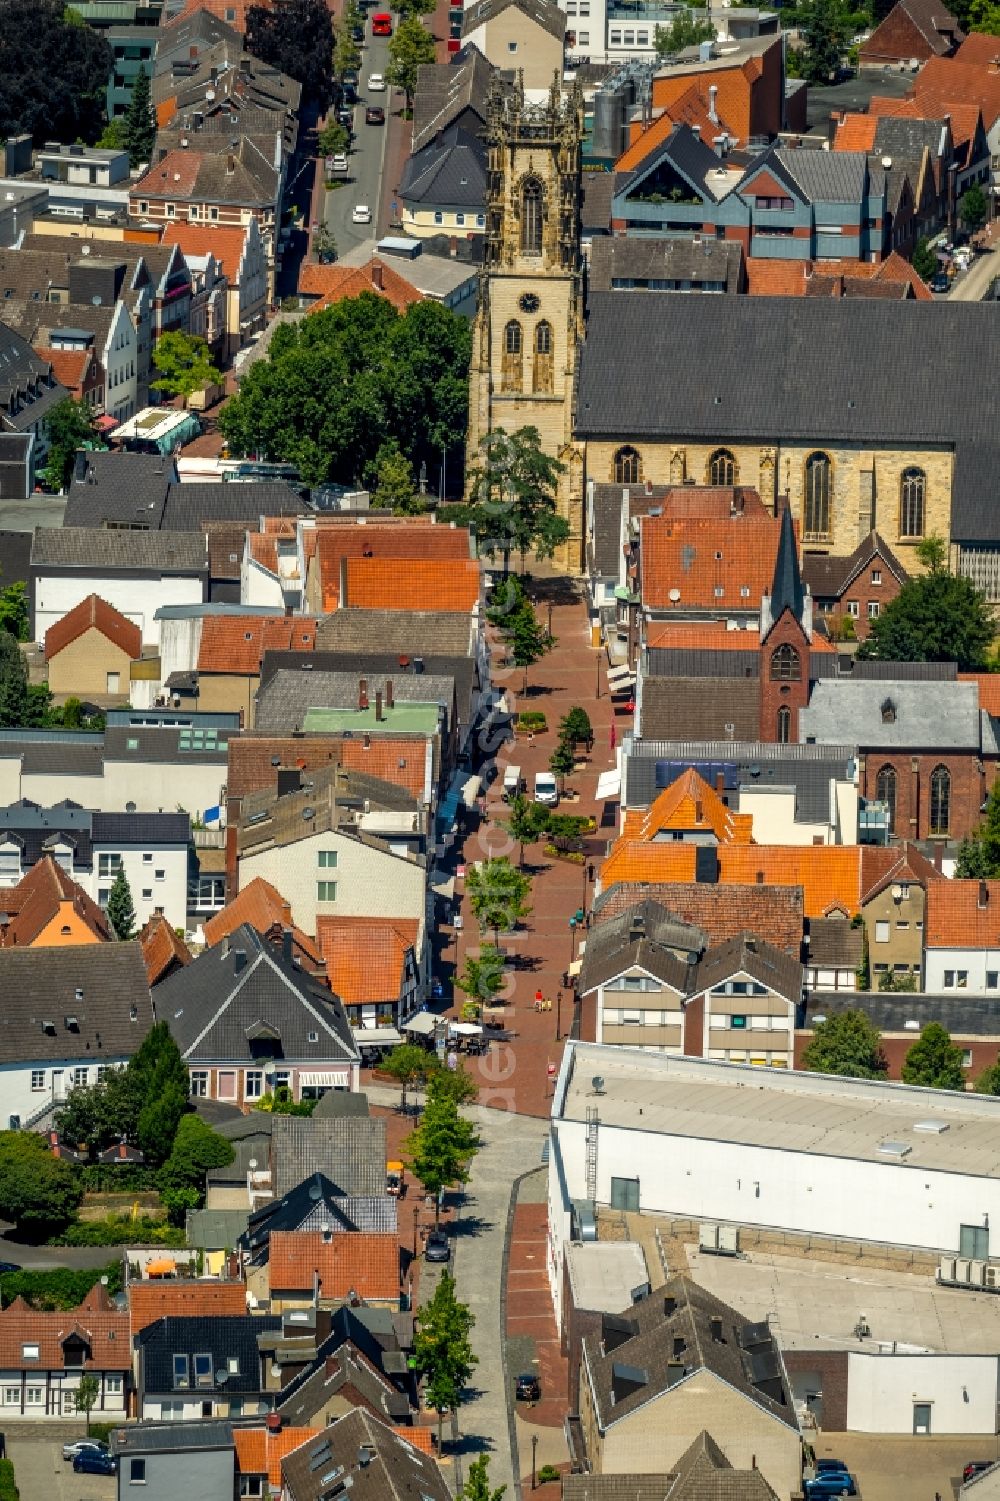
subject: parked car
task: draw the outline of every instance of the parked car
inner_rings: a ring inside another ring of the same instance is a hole
[[[828,1472],[848,1472],[848,1468],[845,1462],[836,1458],[821,1458],[816,1460],[814,1467],[816,1474]]]
[[[73,1460],[79,1454],[85,1451],[98,1451],[104,1454],[109,1454],[107,1445],[97,1440],[85,1437],[64,1443],[62,1451],[64,1460]]]
[[[962,1474],[963,1484],[968,1482],[975,1476],[992,1467],[995,1461],[991,1460],[982,1460],[978,1461],[972,1461],[965,1464]]]
[[[517,1376],[515,1386],[515,1400],[519,1401],[536,1402],[540,1400],[541,1393],[539,1379],[532,1373],[524,1373]]]
[[[386,87],[384,76],[380,73],[375,72],[369,75],[367,84],[368,92],[384,92]]]
[[[385,122],[385,112],[382,107],[374,106],[368,106],[366,110],[366,125],[384,126]]]
[[[7,1261],[0,1261],[0,1275],[15,1273],[22,1270],[22,1265]]]
[[[430,1231],[425,1246],[425,1257],[428,1262],[435,1263],[447,1263],[450,1259],[450,1244],[446,1235],[441,1229]]]
[[[559,798],[558,787],[555,776],[549,771],[540,771],[535,774],[534,783],[534,801],[550,807],[558,806]]]
[[[351,31],[352,41],[358,45],[363,45],[365,40],[365,31],[363,25],[353,26]]]
[[[950,285],[949,279],[946,273],[942,271],[935,274],[928,283],[929,287],[932,293],[943,294],[948,292]]]
[[[348,159],[346,153],[335,153],[331,160],[331,170],[336,173],[346,173],[348,170]]]
[[[358,204],[353,208],[352,218],[352,222],[356,224],[370,224],[372,221],[372,212],[370,206],[366,204]]]
[[[108,1453],[97,1449],[83,1449],[73,1458],[73,1469],[75,1473],[84,1473],[114,1476],[117,1472],[117,1460]]]
[[[856,1486],[851,1474],[843,1470],[819,1472],[814,1478],[803,1483],[803,1491],[809,1501],[819,1501],[823,1498],[856,1495]]]
[[[336,115],[338,123],[350,130],[353,125],[353,108],[345,104],[337,108]]]

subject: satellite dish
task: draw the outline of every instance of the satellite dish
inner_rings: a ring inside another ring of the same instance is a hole
[[[221,1386],[226,1382],[228,1374],[227,1370],[217,1369],[215,1372],[215,1382],[217,1386]]]
[[[604,1077],[599,1075],[592,1078],[592,1087],[595,1094],[600,1095],[604,1093],[605,1087],[605,1082]]]
[[[678,602],[681,597],[680,589],[674,588],[670,589],[668,597],[672,602]]]
[[[304,820],[308,821],[314,818],[316,810],[311,806],[307,806],[302,811],[302,816]]]
[[[322,1191],[321,1187],[318,1183],[314,1182],[310,1185],[309,1192],[309,1196],[311,1200],[315,1201],[319,1200],[322,1195]]]
[[[894,901],[900,901],[903,895],[902,886],[898,884],[894,884],[891,889],[891,896]]]

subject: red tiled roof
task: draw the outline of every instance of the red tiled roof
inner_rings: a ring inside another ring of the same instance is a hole
[[[781,520],[766,513],[762,516],[740,515],[720,521],[646,516],[640,519],[640,562],[642,603],[647,608],[668,609],[674,606],[670,591],[679,590],[678,607],[707,609],[723,613],[733,608],[756,609],[772,584]]]
[[[957,63],[984,65],[994,64],[1000,69],[1000,37],[988,33],[974,32],[966,36],[956,53],[954,59]]]
[[[340,564],[342,559],[348,559],[348,597],[352,605],[359,603],[352,595],[353,561],[365,558],[399,561],[406,560],[406,574],[410,573],[411,562],[452,560],[469,562],[471,547],[468,528],[426,524],[420,521],[410,525],[386,525],[378,521],[358,525],[317,528],[315,535],[315,550],[319,565],[323,607],[328,612],[338,608],[340,601]],[[393,576],[398,579],[401,570],[396,565]],[[405,608],[398,603],[395,608]]]
[[[206,11],[234,28],[241,33],[246,32],[246,16],[249,5],[256,0],[188,0],[183,8],[167,22],[162,22],[163,25],[171,25],[200,11]],[[262,0],[266,8],[270,8],[267,0]]]
[[[848,113],[838,122],[832,146],[835,151],[869,152],[873,151],[878,120],[874,114]]]
[[[369,917],[342,917],[318,916],[317,921],[317,942],[327,965],[327,978],[333,992],[346,1004],[398,999],[401,991],[406,953],[417,943],[419,924],[416,919]]]
[[[176,148],[150,167],[142,177],[130,187],[130,196],[140,197],[144,194],[154,197],[173,194],[176,198],[189,198],[195,186],[204,156],[202,152]]]
[[[304,263],[301,270],[298,289],[301,295],[318,295],[318,300],[309,309],[309,313],[317,313],[346,299],[357,297],[366,292],[385,298],[401,313],[411,305],[424,299],[424,295],[381,257],[373,256],[363,267]]]
[[[471,559],[421,557],[407,561],[403,568],[398,557],[360,557],[348,561],[348,600],[351,607],[390,610],[433,610],[444,613],[471,613],[480,599],[481,579],[478,561]]]
[[[982,114],[985,129],[990,132],[1000,115],[1000,71],[987,64],[970,63],[958,58],[935,57],[928,60],[915,79],[914,96],[921,106],[921,114],[931,111],[934,118],[956,107],[978,106]]]
[[[752,840],[753,815],[734,813],[726,806],[716,791],[693,769],[687,769],[658,795],[647,811],[635,810],[627,814],[623,831],[624,837],[652,841],[664,831],[697,832],[714,834],[719,843],[749,844]]]
[[[51,626],[45,636],[45,661],[50,661],[60,651],[83,635],[92,627],[96,629],[131,658],[138,658],[141,652],[141,630],[114,607],[96,594],[91,594]]]
[[[748,291],[751,296],[804,296],[806,291],[805,263],[770,258],[748,257],[746,261]]]
[[[750,846],[721,845],[718,850],[720,885],[801,886],[806,917],[822,917],[837,907],[852,917],[859,909],[859,846]],[[675,883],[695,880],[696,846],[680,842],[649,842],[621,837],[615,842],[601,872],[602,891],[618,883]]]
[[[316,943],[293,923],[290,904],[273,885],[261,877],[255,877],[222,909],[204,923],[205,942],[210,948],[241,926],[247,924],[263,935],[277,926],[291,929],[293,941],[309,964],[320,965],[323,957]]]
[[[930,948],[1000,949],[1000,880],[981,881],[965,879],[930,881],[926,891],[925,924],[925,946]]]
[[[710,107],[707,91],[709,83],[693,82],[671,102],[661,106],[651,124],[644,130],[639,130],[615,165],[615,172],[630,172],[643,163],[654,148],[668,139],[676,125],[683,124],[699,129],[702,140],[710,145],[715,136],[727,134],[735,144],[740,137],[717,112],[717,118],[713,121],[709,113]],[[718,89],[718,78],[712,78],[709,82],[714,82]]]
[[[313,618],[260,616],[249,614],[238,616],[207,616],[203,622],[198,661],[198,673],[214,673],[258,676],[263,653],[270,650],[311,652],[315,650],[317,621]]]
[[[95,942],[112,941],[113,934],[106,917],[99,905],[60,867],[52,856],[45,856],[34,865],[14,887],[6,890],[2,898],[2,905],[11,920],[0,929],[0,947],[30,946],[57,916],[65,903],[71,903],[73,913],[90,931]],[[75,932],[72,942],[79,943],[88,941]]]
[[[138,935],[149,983],[152,987],[168,972],[179,966],[184,966],[191,962],[192,956],[186,944],[162,914],[153,914]]]
[[[277,1431],[260,1428],[235,1427],[233,1433],[238,1471],[240,1475],[266,1475],[270,1486],[277,1491],[282,1486],[281,1460],[299,1447],[319,1435],[322,1429],[313,1427],[284,1427]]]
[[[81,1335],[90,1347],[83,1364],[85,1370],[121,1372],[131,1369],[131,1348],[129,1316],[113,1309],[105,1289],[98,1283],[76,1309],[67,1311],[41,1311],[31,1308],[20,1296],[0,1313],[0,1364],[4,1370],[36,1371],[65,1370],[64,1341],[72,1332]],[[24,1348],[38,1346],[38,1357],[25,1357]]]
[[[994,716],[1000,716],[1000,674],[978,673],[965,673],[959,672],[958,677],[959,681],[979,683],[979,708]]]
[[[280,1292],[312,1293],[315,1273],[319,1275],[319,1297],[325,1301],[345,1299],[351,1291],[366,1301],[393,1302],[398,1301],[400,1284],[399,1242],[396,1235],[371,1232],[339,1232],[325,1240],[322,1231],[274,1232],[269,1237],[268,1269],[271,1297]]]
[[[248,229],[244,227],[206,226],[179,221],[165,223],[161,243],[178,245],[183,253],[201,257],[210,252],[220,264],[230,286],[239,286],[239,271],[244,251]]]
[[[392,1425],[392,1432],[409,1443],[415,1448],[424,1453],[433,1455],[435,1451],[433,1431],[429,1428],[423,1427],[406,1427]]]
[[[179,1281],[165,1279],[153,1281],[132,1281],[129,1285],[129,1305],[132,1335],[135,1335],[162,1317],[211,1317],[247,1314],[246,1285],[236,1281]]]
[[[230,797],[240,797],[275,786],[277,768],[271,763],[276,755],[284,768],[314,771],[337,763],[349,770],[364,771],[420,797],[424,792],[425,768],[425,746],[423,740],[390,735],[371,736],[366,747],[364,736],[314,735],[307,737],[259,737],[252,735],[230,738],[228,757],[228,793]]]
[[[646,899],[658,902],[682,920],[700,927],[706,934],[710,944],[720,943],[748,932],[797,958],[800,954],[803,932],[803,901],[801,888],[703,884],[685,880],[684,882],[618,883],[600,897],[593,914],[593,921],[598,924],[617,916]]]
[[[680,650],[752,650],[760,647],[759,625],[737,631],[730,630],[726,620],[695,622],[666,620],[650,622],[646,629],[646,646]],[[829,639],[816,633],[810,644],[810,652],[825,654],[836,653],[836,647]]]
[[[57,349],[35,346],[35,353],[51,365],[54,377],[65,388],[72,393],[82,389],[90,365],[94,357],[93,351],[89,349],[82,350]]]
[[[943,875],[921,852],[915,845],[908,843],[883,846],[861,846],[860,899],[862,906],[869,901],[889,884],[906,881],[925,886],[930,882],[946,879]]]

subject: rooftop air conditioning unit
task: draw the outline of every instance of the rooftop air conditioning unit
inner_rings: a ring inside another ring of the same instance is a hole
[[[947,1283],[955,1281],[956,1257],[941,1257],[939,1264],[937,1277],[940,1282]]]

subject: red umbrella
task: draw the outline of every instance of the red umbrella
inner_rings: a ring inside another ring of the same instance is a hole
[[[616,748],[617,738],[616,724],[612,721],[610,729],[610,747],[613,751]]]

